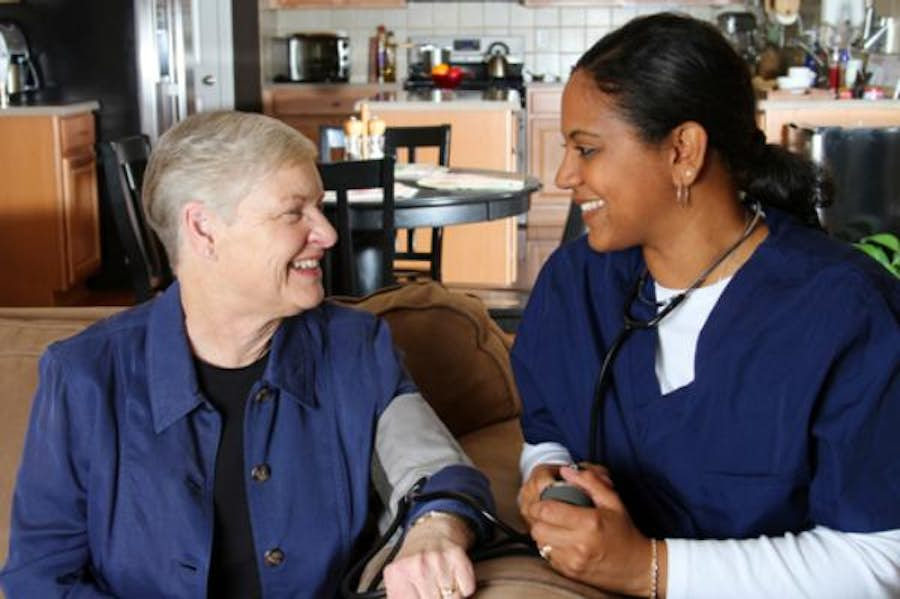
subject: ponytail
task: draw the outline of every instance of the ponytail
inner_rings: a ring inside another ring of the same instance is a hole
[[[791,152],[781,146],[762,142],[746,168],[744,178],[744,190],[748,197],[789,213],[806,225],[816,228],[821,228],[816,209],[825,208],[832,203],[832,183],[825,170],[805,157]]]

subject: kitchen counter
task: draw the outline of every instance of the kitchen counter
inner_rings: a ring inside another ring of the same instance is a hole
[[[99,110],[100,104],[96,101],[84,101],[80,102],[55,104],[21,105],[11,105],[5,108],[0,109],[0,117],[9,116],[58,116],[63,117],[81,113]]]
[[[380,114],[393,111],[413,112],[438,110],[442,111],[511,111],[516,112],[521,110],[521,104],[518,92],[514,90],[488,90],[484,91],[470,90],[436,90],[382,92],[358,103],[357,107],[365,102],[373,113]]]
[[[368,92],[372,90],[379,91],[399,91],[402,87],[402,83],[335,83],[323,82],[319,83],[309,82],[277,82],[265,84],[262,89],[286,91],[287,90],[295,90],[309,93],[320,92],[340,92],[351,93],[356,90],[362,90]]]
[[[792,123],[804,126],[879,127],[900,126],[900,100],[843,100],[806,98],[802,99],[782,99],[761,100],[758,106],[759,124],[769,143],[784,144],[788,142],[787,125]]]
[[[787,110],[800,110],[807,109],[853,111],[879,109],[887,109],[900,110],[900,100],[892,100],[886,99],[876,100],[854,99],[848,100],[799,98],[797,99],[781,99],[761,100],[758,106],[760,110],[780,109]]]

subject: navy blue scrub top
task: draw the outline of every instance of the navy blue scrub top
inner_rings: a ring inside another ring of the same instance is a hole
[[[867,532],[900,528],[900,282],[859,251],[803,226],[783,212],[766,207],[769,236],[728,284],[702,330],[697,343],[694,382],[663,396],[654,371],[657,330],[637,331],[625,342],[613,366],[613,380],[606,395],[598,438],[618,491],[638,526],[648,535],[682,538],[746,538],[795,532],[821,525],[844,531]],[[586,460],[593,389],[605,349],[623,327],[623,306],[645,265],[639,248],[601,254],[590,249],[584,236],[556,250],[538,277],[512,351],[513,368],[523,403],[522,426],[527,443],[557,442],[566,446],[577,460]],[[641,318],[651,318],[654,308],[636,300],[632,309]],[[654,285],[649,279],[643,297],[654,298]]]

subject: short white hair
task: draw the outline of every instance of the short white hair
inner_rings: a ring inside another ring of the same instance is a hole
[[[173,266],[177,263],[179,214],[182,207],[192,201],[199,201],[223,218],[230,220],[239,201],[267,176],[285,166],[316,160],[317,150],[314,144],[301,133],[280,121],[260,114],[231,111],[198,113],[178,123],[161,136],[150,157],[145,173],[142,191],[142,201],[147,220],[159,237]]]

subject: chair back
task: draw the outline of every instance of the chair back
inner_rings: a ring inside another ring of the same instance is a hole
[[[586,233],[587,229],[581,216],[581,209],[574,201],[570,201],[569,208],[562,235],[561,243],[565,243],[577,238]]]
[[[342,127],[331,125],[320,125],[319,130],[319,161],[323,163],[329,163],[333,161],[336,150],[340,150],[342,154],[345,150],[345,134]]]
[[[385,134],[385,154],[393,154],[396,158],[396,150],[402,148],[408,151],[408,162],[412,163],[416,161],[416,149],[424,147],[438,147],[438,164],[442,166],[449,166],[451,125],[447,124],[435,126],[387,127]]]
[[[325,191],[334,191],[336,198],[333,221],[338,233],[338,240],[335,250],[329,253],[329,262],[326,266],[326,293],[330,295],[346,295],[355,296],[393,283],[392,269],[394,258],[394,158],[389,156],[379,160],[347,161],[318,164]],[[347,193],[353,190],[381,188],[383,192],[383,200],[380,204],[381,226],[379,230],[355,231]],[[355,237],[364,236],[368,239],[366,244],[355,243]],[[367,242],[372,239],[377,240],[373,245]],[[359,264],[366,272],[360,272]]]
[[[416,148],[438,148],[438,165],[449,166],[451,125],[447,124],[432,126],[388,127],[385,132],[385,153],[396,157],[398,149],[405,149],[407,153],[407,162],[412,163],[416,162]],[[432,227],[430,251],[417,251],[414,246],[414,231],[408,229],[402,239],[402,250],[395,256],[401,260],[423,261],[427,264],[428,274],[432,280],[438,281],[442,280],[442,247],[443,227]],[[415,278],[421,271],[410,270],[408,271],[399,271],[402,277]]]
[[[155,234],[147,225],[140,198],[144,172],[150,155],[150,144],[148,136],[142,134],[98,143],[115,229],[123,247],[137,302],[142,302],[152,298],[172,281],[172,275],[164,252]]]

